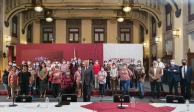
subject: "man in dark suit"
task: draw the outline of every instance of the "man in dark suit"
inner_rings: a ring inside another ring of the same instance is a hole
[[[174,87],[175,95],[178,95],[178,82],[180,82],[180,81],[179,66],[177,65],[175,65],[175,61],[173,60],[170,61],[170,66],[167,71],[168,72],[169,82],[169,93],[172,94],[174,94],[172,92]]]
[[[82,74],[82,78],[83,90],[83,101],[86,102],[90,102],[91,93],[94,82],[94,79],[92,67],[93,66],[89,65],[89,61],[85,61],[83,64]]]
[[[181,65],[180,70],[181,84],[180,82],[181,86],[181,93],[184,97],[186,99],[190,99],[191,86],[192,76],[192,68],[188,66],[187,65],[187,61],[188,60],[184,59],[182,61],[182,67]]]

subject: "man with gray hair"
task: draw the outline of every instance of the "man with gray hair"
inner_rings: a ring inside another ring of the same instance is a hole
[[[160,83],[162,74],[162,70],[159,66],[158,68],[158,62],[157,61],[153,61],[153,65],[149,70],[149,76],[151,80],[150,79],[151,90],[152,96],[154,99],[156,95],[157,99],[159,99],[160,95]]]

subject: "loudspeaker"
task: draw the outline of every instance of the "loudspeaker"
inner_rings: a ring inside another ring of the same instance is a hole
[[[77,102],[77,95],[75,94],[62,94],[61,99],[63,101],[76,102]]]
[[[182,96],[168,95],[166,97],[166,103],[185,103],[185,98]]]
[[[27,96],[19,95],[20,96],[16,96],[15,101],[16,102],[32,102],[32,97],[31,96]]]
[[[113,98],[113,102],[121,102],[122,99],[124,101],[122,102],[127,102],[125,103],[130,102],[130,96],[129,95],[115,94]],[[124,98],[122,98],[122,97],[123,97]]]

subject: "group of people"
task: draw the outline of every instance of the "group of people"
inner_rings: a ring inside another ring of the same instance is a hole
[[[29,95],[29,94],[33,95],[38,94],[42,97],[46,97],[47,90],[52,90],[53,97],[56,97],[64,93],[77,93],[78,97],[83,95],[84,101],[88,101],[91,94],[92,89],[99,89],[101,98],[105,95],[105,90],[112,90],[112,94],[116,94],[119,86],[121,91],[125,94],[128,94],[129,86],[130,88],[133,82],[140,88],[141,94],[143,97],[143,84],[145,77],[145,71],[141,61],[138,61],[138,65],[130,65],[126,64],[121,61],[114,62],[110,60],[108,61],[104,61],[102,65],[98,60],[92,61],[94,60],[86,60],[82,61],[81,59],[76,59],[76,58],[70,61],[64,60],[62,62],[56,61],[51,62],[50,60],[45,60],[37,62],[32,63],[31,61],[22,62],[21,66],[16,66],[16,64],[11,62],[9,64],[3,75],[3,82],[4,86],[8,92],[9,97],[15,97],[15,95]],[[131,82],[133,78],[135,81]]]
[[[190,99],[191,97],[191,83],[193,79],[192,73],[193,75],[192,67],[188,66],[187,60],[186,59],[182,59],[182,65],[180,66],[176,64],[175,65],[175,60],[170,60],[170,62],[171,63],[167,64],[162,63],[160,59],[157,61],[153,61],[153,65],[149,70],[150,83],[151,87],[152,96],[158,98],[160,98],[160,94],[162,89],[162,80],[163,75],[165,75],[167,76],[167,80],[169,88],[169,95],[181,95],[186,99]],[[178,88],[180,87],[181,91],[181,93],[178,92]],[[174,88],[174,92],[173,94],[173,90]]]
[[[13,98],[17,95],[29,95],[29,94],[33,96],[38,94],[42,97],[45,97],[50,89],[54,97],[60,96],[62,94],[67,94],[76,93],[78,97],[83,96],[83,101],[90,101],[92,89],[99,89],[100,96],[103,97],[106,90],[111,90],[113,94],[118,94],[118,89],[124,94],[129,94],[129,88],[136,88],[139,92],[139,97],[142,98],[144,97],[144,85],[146,74],[143,64],[139,59],[136,64],[132,63],[131,64],[127,64],[119,60],[115,62],[111,60],[105,61],[101,64],[98,60],[93,61],[92,59],[88,60],[83,60],[75,58],[70,61],[65,60],[59,61],[44,60],[35,62],[27,61],[23,61],[21,66],[16,66],[16,64],[11,62],[9,64],[3,75],[3,84],[8,92],[8,98],[13,97]],[[178,95],[178,84],[180,81],[181,87],[181,92],[184,97],[190,99],[190,93],[192,77],[192,68],[187,66],[187,61],[182,59],[182,66],[180,67],[174,64],[174,60],[171,59],[170,66],[166,66],[159,58],[157,61],[153,61],[153,66],[149,70],[148,74],[151,87],[151,91],[153,96],[159,98],[162,86],[162,78],[165,73],[169,76],[169,91],[172,95],[172,89],[175,88],[175,94]]]

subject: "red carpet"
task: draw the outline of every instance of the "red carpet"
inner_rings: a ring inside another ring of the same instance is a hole
[[[115,103],[103,102],[94,102],[96,103],[92,103],[87,105],[83,105],[82,107],[87,109],[94,110],[98,112],[170,112],[174,110],[176,108],[172,107],[167,107],[169,106],[161,107],[155,107],[146,103],[136,103],[136,107],[135,108],[131,108],[130,105],[125,109],[119,109],[116,107],[120,104],[119,103]]]

